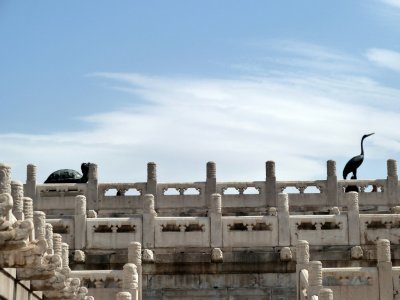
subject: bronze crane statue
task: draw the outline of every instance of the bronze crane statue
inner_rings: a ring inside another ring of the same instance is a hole
[[[374,134],[375,133],[373,133],[364,135],[363,136],[361,140],[361,154],[356,156],[355,156],[348,161],[345,166],[343,172],[343,179],[347,179],[346,178],[349,173],[353,173],[353,175],[352,179],[357,179],[357,170],[358,168],[362,163],[364,159],[364,150],[363,145],[364,139]]]

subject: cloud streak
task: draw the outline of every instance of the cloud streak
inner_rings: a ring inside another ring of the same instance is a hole
[[[376,48],[372,48],[367,51],[366,56],[369,60],[381,67],[387,68],[392,70],[395,71],[400,72],[400,52],[397,52],[392,50]]]
[[[380,1],[388,5],[393,7],[398,8],[400,9],[400,0],[382,0]]]

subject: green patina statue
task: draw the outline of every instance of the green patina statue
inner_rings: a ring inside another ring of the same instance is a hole
[[[86,183],[88,180],[89,167],[90,163],[82,163],[81,166],[82,174],[75,170],[69,169],[64,169],[58,170],[54,172],[48,177],[44,183]]]

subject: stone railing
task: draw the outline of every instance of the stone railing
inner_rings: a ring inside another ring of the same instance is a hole
[[[123,270],[101,270],[79,271],[72,271],[71,273],[75,278],[79,278],[83,285],[88,289],[88,293],[98,299],[126,299],[137,300],[142,299],[141,285],[142,279],[140,266],[138,271],[138,266],[132,263],[128,263],[123,266]],[[124,297],[120,298],[121,293],[126,295],[130,293],[130,298]],[[132,254],[128,251],[128,257]]]
[[[87,184],[80,184],[70,183],[68,184],[44,184],[36,186],[36,196],[34,202],[34,209],[47,211],[52,210],[57,210],[61,208],[64,210],[73,210],[75,205],[74,202],[75,196],[80,195],[87,195]]]
[[[135,211],[142,211],[143,205],[142,196],[146,190],[146,183],[103,183],[98,185],[98,210],[103,211],[109,211],[115,213],[122,212],[127,213],[131,213]]]
[[[131,241],[142,241],[142,222],[141,218],[94,218],[92,219],[87,219],[86,227],[87,233],[87,248],[92,249],[126,249]]]
[[[400,269],[392,267],[391,257],[390,242],[385,239],[378,239],[376,247],[376,251],[377,267],[358,267],[336,268],[322,268],[322,263],[319,261],[309,261],[310,255],[308,241],[300,240],[296,247],[297,256],[296,263],[297,289],[297,300],[310,299],[310,297],[318,295],[320,300],[322,295],[324,299],[332,299],[332,293],[335,299],[348,300],[366,300],[395,299],[399,286],[399,279]]]
[[[72,276],[80,279],[83,286],[90,288],[122,288],[123,276],[123,271],[119,270],[86,270],[84,271],[76,270],[71,272]]]
[[[155,217],[155,247],[210,247],[210,227],[209,218],[205,217]]]
[[[277,181],[275,173],[275,163],[271,161],[266,162],[266,174],[265,181],[236,182],[217,182],[216,175],[216,165],[212,162],[207,163],[207,174],[206,181],[187,183],[157,183],[156,164],[148,163],[148,174],[147,182],[131,183],[97,183],[97,166],[93,164],[89,176],[89,181],[85,184],[36,184],[36,173],[28,172],[28,178],[24,186],[25,194],[34,198],[34,209],[40,209],[51,215],[55,210],[66,215],[73,207],[73,197],[78,194],[86,195],[88,208],[98,211],[99,216],[110,216],[114,213],[124,214],[141,213],[143,206],[143,194],[153,194],[155,199],[155,207],[160,215],[167,216],[172,215],[205,216],[210,206],[209,200],[214,192],[221,194],[223,212],[233,215],[241,211],[249,215],[264,212],[266,208],[277,206],[277,194],[283,191],[288,194],[291,211],[305,212],[324,211],[333,206],[344,207],[346,195],[345,191],[348,186],[360,191],[359,200],[360,209],[376,211],[389,208],[400,204],[399,182],[397,172],[397,161],[388,159],[387,168],[387,179],[367,180],[337,180],[335,161],[327,161],[327,179],[308,181]],[[27,168],[32,171],[32,164]]]
[[[327,195],[327,184],[325,180],[319,180],[315,181],[280,181],[276,183],[277,191],[283,193],[283,192],[288,193],[290,202],[294,206],[317,206],[326,201]],[[293,191],[285,191],[289,188]]]
[[[344,195],[346,191],[346,188],[353,188],[353,190],[358,190],[359,194],[360,201],[360,205],[365,206],[375,206],[381,204],[391,203],[391,199],[389,199],[388,187],[388,181],[380,179],[381,180],[338,180],[338,194],[340,199],[339,204],[340,206],[344,206],[343,200],[345,199]]]
[[[278,208],[271,207],[268,211],[268,215],[260,216],[223,216],[221,205],[221,194],[212,194],[211,207],[207,217],[158,217],[154,207],[154,197],[150,195],[143,195],[144,201],[143,214],[130,217],[110,218],[97,218],[91,210],[87,216],[84,196],[77,196],[74,217],[52,219],[48,219],[48,223],[75,249],[125,249],[130,241],[137,241],[144,244],[146,248],[185,247],[284,247],[297,245],[298,240],[308,240],[311,245],[346,245],[350,246],[374,244],[378,239],[387,238],[394,244],[399,244],[400,226],[400,220],[399,207],[393,207],[393,214],[359,214],[358,196],[356,192],[346,193],[346,205],[347,211],[341,211],[336,206],[330,209],[330,214],[310,215],[290,214],[288,204],[288,194],[278,194]]]
[[[238,207],[242,206],[247,207],[267,207],[266,195],[266,191],[265,182],[224,182],[222,183],[217,183],[216,188],[216,192],[220,194],[223,199],[223,207],[228,208]]]
[[[374,267],[352,267],[348,268],[322,268],[323,286],[330,288],[338,299],[352,299],[356,300],[375,299],[379,299],[379,279],[378,268]],[[343,295],[352,295],[351,298],[345,298],[340,296]]]
[[[190,208],[199,207],[206,208],[207,206],[205,194],[206,186],[205,182],[196,183],[166,183],[158,184],[157,187],[156,201],[155,204],[156,209],[173,209],[178,207],[185,208]]]
[[[361,214],[360,216],[361,244],[371,244],[376,243],[377,240],[382,238],[387,239],[394,244],[399,244],[400,228],[400,214]]]
[[[400,300],[400,267],[392,267],[392,272],[393,288],[394,300]]]
[[[223,227],[222,232],[223,242],[222,240],[223,247],[247,247],[251,244],[253,247],[262,246],[274,246],[278,245],[278,216],[255,216],[253,217],[245,216],[243,217],[222,217],[222,225]]]
[[[298,240],[306,240],[310,242],[310,244],[317,245],[346,245],[349,243],[348,232],[347,215],[324,215],[320,216],[316,215],[303,215],[299,216],[290,216],[290,225],[291,244],[296,245]]]

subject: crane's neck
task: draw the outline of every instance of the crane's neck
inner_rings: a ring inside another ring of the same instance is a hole
[[[363,137],[361,141],[361,155],[364,155],[364,151],[363,144],[365,137]]]

